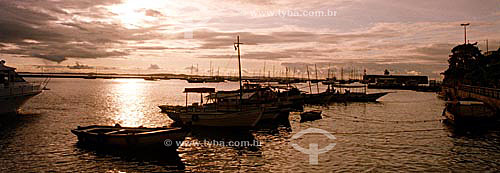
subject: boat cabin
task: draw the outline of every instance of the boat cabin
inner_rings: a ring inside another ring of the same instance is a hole
[[[277,96],[275,91],[268,87],[261,87],[261,85],[255,84],[245,84],[244,87],[243,92],[240,92],[240,90],[226,91],[220,91],[211,94],[207,97],[215,102],[220,106],[233,106],[236,104],[240,104],[240,102],[243,104],[257,104],[261,103],[270,102],[277,99]],[[242,93],[242,97],[240,99],[240,93]]]
[[[8,87],[11,84],[17,82],[25,82],[25,80],[15,72],[16,68],[10,67],[5,65],[5,61],[3,60],[1,61],[0,62],[0,84],[4,85],[4,87]]]
[[[199,93],[200,95],[200,104],[199,106],[202,106],[203,104],[203,94],[205,93],[212,94],[210,93],[215,93],[215,88],[185,88],[184,93],[186,93],[186,108],[188,105],[188,97],[189,93]],[[198,104],[199,103],[193,103],[193,106],[198,106]]]

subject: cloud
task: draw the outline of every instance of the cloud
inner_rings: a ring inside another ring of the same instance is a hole
[[[36,54],[31,55],[34,57],[45,59],[50,61],[54,61],[55,62],[60,63],[68,59],[64,58],[66,57],[55,55],[46,55]]]
[[[148,68],[150,70],[157,70],[161,69],[159,65],[155,64],[151,64]]]
[[[125,45],[125,41],[130,41],[157,38],[158,36],[153,32],[154,28],[150,28],[128,29],[117,23],[102,22],[97,20],[91,21],[75,20],[82,12],[69,13],[68,11],[89,9],[101,5],[107,5],[122,2],[120,1],[109,1],[105,2],[97,1],[76,1],[69,3],[66,1],[52,4],[47,1],[0,1],[0,38],[0,43],[16,45],[12,48],[8,49],[2,48],[0,51],[4,53],[35,57],[49,60],[60,63],[68,58],[95,58],[116,57],[125,56],[129,54],[126,49],[114,48],[120,45]],[[96,14],[99,12],[83,13],[86,14]],[[26,40],[33,40],[27,44]],[[67,18],[75,18],[68,21]]]
[[[481,4],[464,1],[442,1],[424,4],[418,2],[381,0],[381,1],[338,0],[332,1],[268,0],[204,1],[204,3],[194,3],[177,0],[167,3],[154,2],[134,3],[130,1],[112,0],[108,1],[94,0],[55,1],[51,0],[22,0],[16,1],[0,0],[0,53],[11,54],[15,57],[34,57],[55,62],[62,62],[67,59],[82,58],[103,59],[95,62],[110,62],[104,59],[126,57],[122,63],[128,65],[141,62],[143,66],[149,66],[148,60],[157,60],[176,65],[179,70],[197,60],[201,65],[211,59],[220,59],[235,58],[233,44],[237,35],[241,36],[241,40],[244,44],[242,48],[242,58],[248,61],[248,70],[257,69],[263,60],[272,63],[301,63],[318,64],[318,68],[324,71],[326,62],[349,66],[353,64],[365,65],[377,71],[382,67],[399,69],[404,67],[425,74],[427,70],[417,69],[404,64],[415,64],[420,67],[428,67],[436,71],[447,63],[447,58],[451,48],[462,41],[462,29],[458,25],[465,20],[471,19],[470,38],[477,40],[490,39],[490,48],[498,44],[495,40],[499,40],[498,29],[500,25],[495,7],[496,1],[486,1]],[[311,11],[338,10],[338,17],[285,17],[250,16],[247,14],[260,10],[307,10]],[[185,21],[200,21],[210,17],[209,22],[199,24],[194,27],[193,39],[184,39]],[[234,7],[245,7],[243,12]],[[407,73],[402,68],[400,73]],[[471,10],[462,11],[466,7]]]
[[[164,14],[159,11],[151,9],[147,9],[145,10],[145,14],[146,16],[155,17],[164,17]]]

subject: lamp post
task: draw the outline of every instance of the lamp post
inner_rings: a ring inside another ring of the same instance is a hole
[[[470,23],[464,23],[460,25],[464,27],[464,44],[467,44],[467,40],[466,27],[470,25]]]

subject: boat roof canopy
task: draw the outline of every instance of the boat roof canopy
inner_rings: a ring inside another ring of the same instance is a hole
[[[215,88],[185,88],[184,93],[213,93],[215,92]]]
[[[222,99],[240,99],[240,93],[238,92],[218,92],[216,93],[211,94],[206,98],[215,99],[217,98]],[[242,99],[247,100],[245,99],[249,99],[257,93],[255,92],[244,92],[242,96]]]

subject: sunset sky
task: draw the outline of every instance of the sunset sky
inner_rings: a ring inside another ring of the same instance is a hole
[[[266,70],[280,71],[288,67],[303,72],[306,65],[317,66],[324,77],[329,64],[338,71],[342,67],[347,68],[365,69],[372,74],[381,74],[385,68],[399,74],[416,74],[436,76],[446,68],[448,55],[452,47],[463,42],[463,29],[459,23],[472,23],[467,32],[470,42],[478,42],[481,49],[486,50],[485,39],[489,40],[490,49],[499,49],[500,35],[500,0],[435,0],[431,1],[397,0],[339,0],[327,1],[279,0],[275,1],[261,0],[204,0],[196,1],[172,0],[0,0],[0,57],[6,60],[8,65],[18,67],[20,71],[37,71],[36,65],[47,66],[48,71],[73,71],[63,67],[77,63],[96,66],[103,71],[156,73],[154,72],[190,73],[192,66],[199,66],[200,72],[207,74],[211,63],[215,72],[220,69],[222,75],[236,70],[236,54],[233,44],[237,35],[241,36],[243,69],[246,75],[261,74],[266,63]]]

